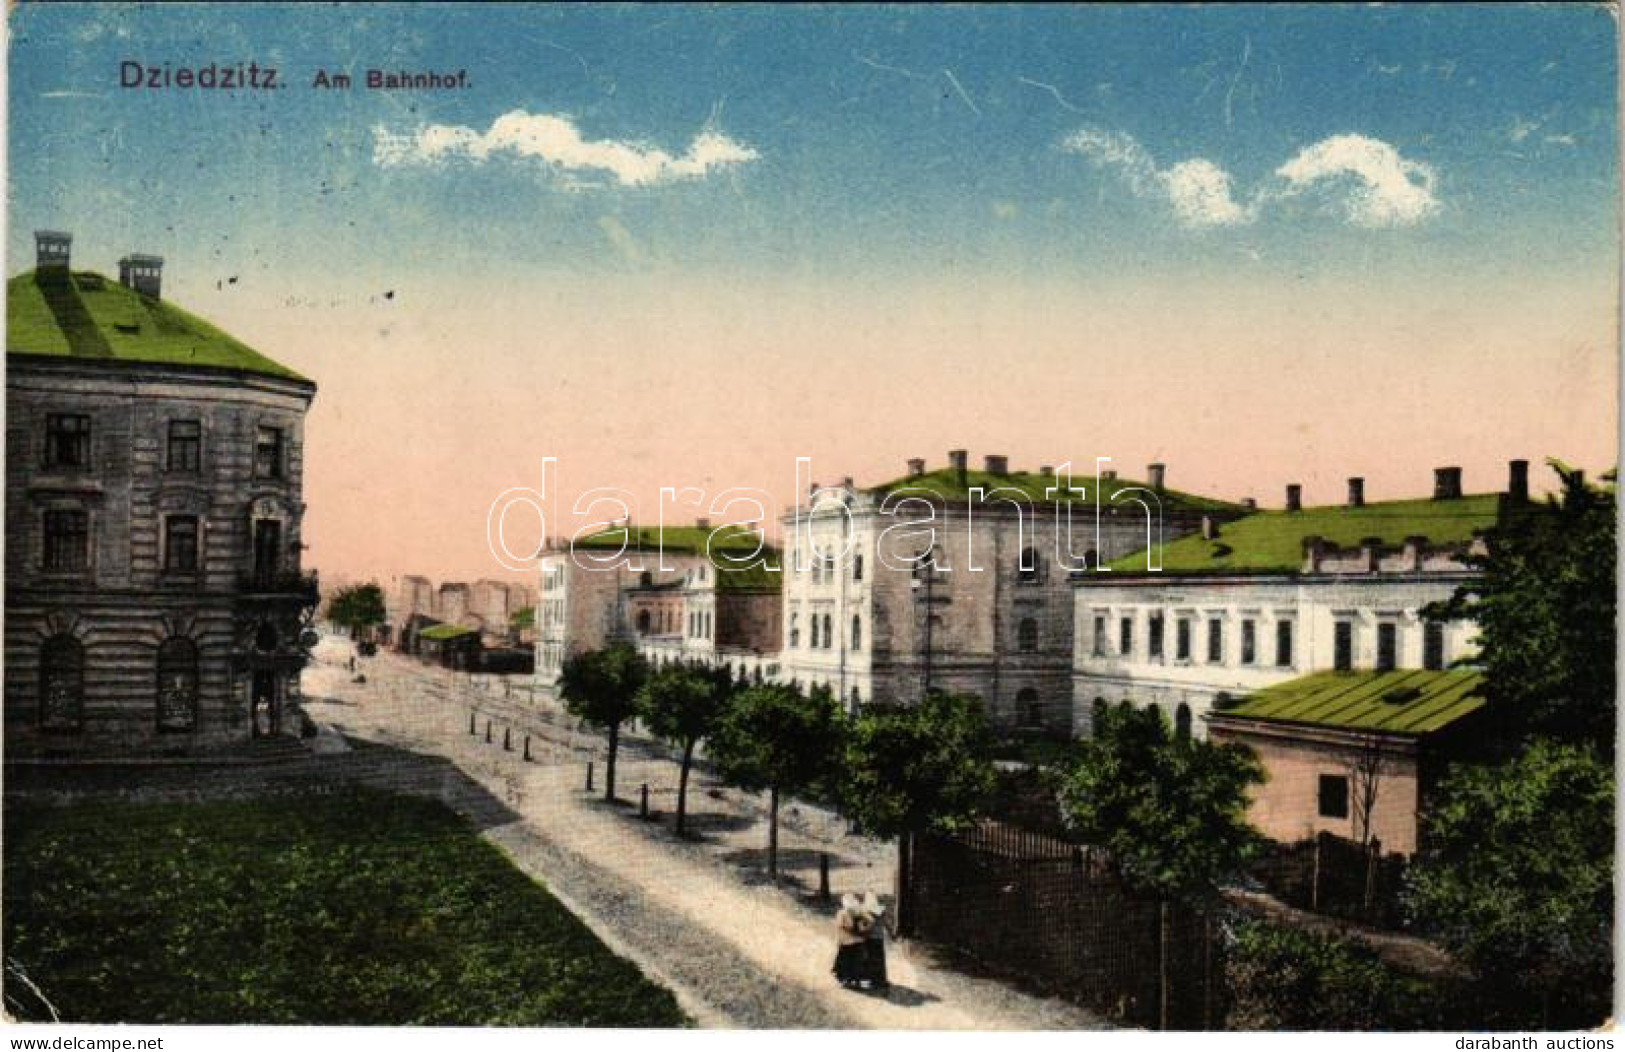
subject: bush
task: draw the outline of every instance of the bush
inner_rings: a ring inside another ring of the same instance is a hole
[[[1354,941],[1250,919],[1231,924],[1224,969],[1228,1001],[1227,1028],[1238,1030],[1395,1030],[1451,1028],[1449,992],[1435,982],[1395,971],[1366,947]]]

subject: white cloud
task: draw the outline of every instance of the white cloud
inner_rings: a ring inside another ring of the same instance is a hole
[[[619,186],[646,187],[702,178],[718,170],[757,160],[759,152],[709,126],[701,130],[678,156],[651,145],[609,139],[591,140],[584,137],[570,118],[516,110],[498,117],[484,133],[466,126],[435,124],[402,134],[380,127],[374,130],[374,161],[382,166],[429,165],[456,160],[483,163],[498,155],[536,159],[572,180],[574,185],[594,185],[583,177],[607,177]]]
[[[1159,167],[1150,153],[1129,134],[1098,128],[1083,128],[1063,141],[1062,149],[1085,156],[1098,167],[1113,169],[1136,196],[1166,200],[1179,224],[1193,228],[1242,226],[1253,222],[1271,202],[1314,190],[1332,195],[1348,223],[1373,228],[1414,225],[1433,215],[1439,207],[1434,191],[1436,176],[1432,166],[1403,158],[1393,146],[1355,133],[1330,137],[1305,148],[1276,170],[1273,177],[1244,199],[1238,198],[1230,172],[1212,161],[1201,157],[1184,160],[1165,168]]]
[[[1172,206],[1179,222],[1188,227],[1230,226],[1250,222],[1254,217],[1253,210],[1236,202],[1232,194],[1230,174],[1211,162],[1200,158],[1183,161],[1165,170],[1158,168],[1150,154],[1132,137],[1125,133],[1086,127],[1064,141],[1063,148],[1087,157],[1099,167],[1114,168],[1137,196],[1165,197]]]
[[[1330,137],[1303,150],[1276,171],[1294,192],[1329,182],[1343,189],[1345,214],[1352,224],[1367,227],[1393,227],[1414,225],[1434,214],[1440,206],[1433,192],[1437,176],[1429,165],[1403,158],[1392,145],[1353,133]]]

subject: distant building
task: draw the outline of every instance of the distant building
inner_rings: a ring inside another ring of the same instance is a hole
[[[782,677],[805,686],[828,686],[851,710],[875,700],[912,701],[930,689],[966,693],[981,697],[991,721],[1000,728],[1066,734],[1072,729],[1073,604],[1070,571],[1145,550],[1149,539],[1176,537],[1197,529],[1204,517],[1222,523],[1245,513],[1243,506],[1166,489],[1164,465],[1151,464],[1146,482],[1131,482],[1108,472],[1097,482],[1092,476],[1076,476],[1069,486],[1048,467],[1035,472],[1011,472],[1003,456],[987,456],[981,471],[970,470],[965,451],[955,450],[947,468],[928,472],[922,459],[910,460],[906,476],[863,490],[849,480],[810,495],[811,507],[784,518],[786,537]],[[936,548],[926,569],[922,519],[935,530]],[[844,566],[831,554],[848,550]]]
[[[315,384],[161,298],[162,259],[133,255],[120,262],[122,282],[70,268],[70,236],[39,230],[36,268],[9,280],[7,288],[7,451],[5,626],[5,736],[10,756],[196,753],[299,732],[299,672],[307,660],[302,638],[319,599],[313,574],[301,573],[303,426]]]
[[[689,660],[725,665],[737,675],[769,679],[777,674],[781,580],[777,552],[763,544],[757,566],[741,565],[759,546],[755,536],[745,531],[722,531],[714,537],[708,521],[702,519],[691,527],[645,527],[623,524],[575,541],[575,558],[565,542],[554,543],[542,557],[541,582],[536,608],[536,674],[539,685],[553,686],[567,656],[622,641],[632,643],[657,664]]]
[[[1485,702],[1478,694],[1483,678],[1476,670],[1322,671],[1266,688],[1236,706],[1207,716],[1212,740],[1248,745],[1266,769],[1267,780],[1250,791],[1248,821],[1267,837],[1284,842],[1298,842],[1324,832],[1361,842],[1374,837],[1384,853],[1413,854],[1418,847],[1420,815],[1447,762],[1458,757]]]
[[[1446,599],[1476,576],[1463,557],[1482,548],[1480,535],[1492,528],[1506,507],[1527,504],[1527,463],[1513,461],[1507,494],[1462,495],[1459,468],[1439,468],[1433,498],[1366,503],[1362,479],[1351,479],[1345,505],[1303,508],[1297,486],[1289,486],[1285,510],[1263,512],[1168,543],[1157,552],[1162,571],[1146,572],[1143,557],[1108,564],[1108,573],[1081,573],[1074,581],[1076,632],[1073,680],[1079,734],[1088,732],[1091,712],[1099,705],[1157,705],[1179,729],[1203,733],[1201,716],[1258,690],[1322,670],[1443,670],[1469,650],[1475,630],[1469,623],[1433,623],[1420,616],[1427,604]]]

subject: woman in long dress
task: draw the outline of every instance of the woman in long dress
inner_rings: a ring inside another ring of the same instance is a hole
[[[842,907],[836,914],[838,948],[833,969],[837,981],[845,988],[858,989],[864,977],[869,930],[873,923],[862,908],[862,903],[850,894],[844,897]]]

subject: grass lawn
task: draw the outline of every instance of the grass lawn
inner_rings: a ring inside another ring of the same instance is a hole
[[[336,795],[287,797],[259,801],[168,804],[94,803],[55,808],[10,806],[5,810],[4,952],[7,965],[19,965],[67,1021],[322,1024],[485,1024],[649,1027],[686,1023],[674,997],[609,950],[550,895],[440,803],[357,789]],[[50,1019],[43,1006],[8,974],[7,1008],[25,1018]]]

